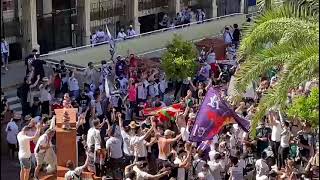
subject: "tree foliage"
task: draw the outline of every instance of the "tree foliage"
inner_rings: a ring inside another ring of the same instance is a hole
[[[172,41],[167,45],[167,49],[165,53],[162,58],[161,65],[165,72],[168,79],[180,81],[188,77],[192,77],[195,75],[197,68],[198,65],[196,60],[197,56],[197,51],[195,47],[192,42],[190,42],[183,40],[181,36],[175,35]]]
[[[288,90],[295,87],[304,82],[318,76],[319,70],[319,38],[318,5],[319,0],[294,0],[271,8],[265,11],[257,18],[253,24],[247,24],[244,29],[245,35],[241,42],[238,53],[239,60],[241,64],[235,75],[236,79],[235,88],[239,95],[245,91],[248,85],[254,81],[258,81],[260,77],[267,73],[271,68],[277,68],[280,70],[277,75],[278,76],[277,85],[271,89],[264,95],[260,101],[252,123],[252,135],[254,135],[257,124],[265,114],[268,109],[276,105],[282,107],[286,104]],[[234,100],[240,99],[238,96]],[[269,43],[271,46],[267,46]]]
[[[290,106],[289,107],[287,111],[288,117],[295,118],[296,118],[310,122],[313,126],[314,127],[318,127],[319,125],[319,120],[318,122],[319,116],[319,88],[313,88],[309,96],[299,96],[294,99],[292,105]]]

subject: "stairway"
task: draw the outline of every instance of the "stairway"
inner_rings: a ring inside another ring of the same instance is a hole
[[[7,99],[7,101],[9,105],[9,109],[12,110],[13,110],[13,112],[18,114],[22,114],[22,106],[18,97],[17,96],[17,89],[15,88],[10,88],[12,89],[5,90],[4,94]]]

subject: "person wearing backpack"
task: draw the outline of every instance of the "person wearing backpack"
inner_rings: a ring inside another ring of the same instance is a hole
[[[70,160],[67,161],[66,166],[69,170],[66,172],[65,176],[65,180],[79,180],[81,179],[81,175],[84,170],[85,169],[86,169],[89,164],[89,157],[87,152],[86,154],[86,160],[84,164],[84,165],[74,168],[74,163]]]

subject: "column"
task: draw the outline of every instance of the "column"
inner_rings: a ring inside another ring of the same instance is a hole
[[[181,7],[180,0],[169,0],[169,5],[168,3],[169,7],[169,16],[174,17],[172,18],[176,17],[176,14],[181,11]]]
[[[127,18],[129,19],[129,23],[132,25],[138,35],[140,32],[140,24],[138,20],[139,15],[138,2],[139,4],[138,0],[127,0],[128,8],[128,15],[127,13],[128,17]]]
[[[213,18],[218,16],[218,11],[217,0],[211,0],[210,5],[211,5],[210,8],[211,6],[210,11],[210,16],[208,17]]]
[[[81,35],[82,43],[83,45],[87,45],[90,44],[90,37],[91,33],[90,28],[90,8],[91,0],[80,0],[79,3],[79,10],[78,23],[80,27],[81,31]]]
[[[39,46],[37,40],[37,26],[36,7],[36,0],[23,0],[21,1],[22,11],[22,21],[23,41],[23,55],[25,55],[29,54],[32,50],[33,49],[37,49],[38,51],[40,47]]]
[[[240,3],[240,13],[248,13],[248,0],[241,0]]]

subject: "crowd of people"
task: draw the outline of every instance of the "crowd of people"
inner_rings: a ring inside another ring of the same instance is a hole
[[[62,147],[55,147],[55,116],[53,108],[71,107],[78,108],[77,121],[78,157],[85,157],[85,162],[78,162],[83,166],[75,167],[75,163],[67,159],[66,167],[70,169],[65,175],[65,180],[80,179],[82,172],[88,171],[106,179],[143,180],[141,179],[214,180],[230,179],[234,180],[301,179],[316,179],[319,174],[319,149],[318,136],[319,132],[314,130],[308,122],[287,119],[285,115],[276,108],[270,110],[261,121],[256,130],[256,137],[252,138],[236,124],[226,125],[213,139],[202,142],[189,142],[189,136],[197,117],[197,113],[208,89],[213,86],[221,88],[221,98],[229,101],[231,96],[227,91],[228,84],[237,67],[236,58],[236,51],[239,44],[240,32],[237,25],[225,28],[223,37],[227,47],[226,51],[228,60],[236,62],[232,65],[221,65],[216,61],[214,49],[207,51],[203,48],[199,53],[199,69],[195,77],[189,77],[179,82],[171,82],[167,80],[164,71],[157,67],[142,67],[135,55],[131,54],[127,57],[118,56],[112,66],[108,65],[106,61],[102,61],[100,67],[96,67],[90,62],[84,73],[84,82],[79,80],[79,75],[72,69],[68,68],[63,60],[52,69],[52,74],[45,73],[43,60],[39,59],[35,49],[26,59],[26,75],[23,85],[17,90],[22,106],[22,116],[15,113],[6,127],[8,145],[13,159],[17,150],[21,167],[20,178],[26,180],[31,176],[37,179],[41,171],[48,173],[54,171],[56,163],[54,149]],[[277,73],[261,79],[254,98],[245,98],[238,104],[230,104],[236,113],[250,121],[256,111],[257,104],[263,93],[277,82]],[[167,121],[160,121],[158,116],[148,116],[144,114],[144,109],[165,107],[178,103],[182,109]],[[314,81],[291,91],[290,96],[308,93],[313,86],[317,86],[318,81]],[[1,99],[3,107],[2,114],[10,110],[6,103],[6,99],[2,93]],[[184,23],[188,23],[188,15],[183,16]],[[107,87],[106,80],[110,82],[111,87]],[[22,120],[21,127],[17,126]]]

